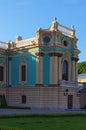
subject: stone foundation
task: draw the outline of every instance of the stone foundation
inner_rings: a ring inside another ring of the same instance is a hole
[[[8,88],[4,87],[0,87],[0,95],[3,95],[4,94],[6,98],[7,102],[9,106],[18,106],[36,108],[51,108],[64,109],[68,109],[68,95],[73,95],[72,108],[73,109],[81,108],[80,107],[79,98],[80,98],[77,94],[78,89],[74,88],[70,87],[72,88],[58,87],[42,87],[44,86],[36,87],[38,86],[34,87],[24,87],[20,86],[22,87],[10,87]],[[23,104],[21,98],[24,94],[26,97],[26,102],[27,103]],[[68,93],[66,94],[65,95],[65,90],[68,89]]]

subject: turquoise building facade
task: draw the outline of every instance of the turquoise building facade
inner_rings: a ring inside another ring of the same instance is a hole
[[[21,36],[16,37],[16,42],[10,41],[8,43],[0,42],[0,47],[1,45],[0,52],[0,96],[5,95],[8,105],[13,106],[25,106],[41,108],[79,108],[79,98],[77,95],[78,91],[77,82],[77,69],[78,55],[80,52],[77,47],[77,40],[78,40],[75,35],[75,31],[74,26],[70,29],[61,25],[57,22],[56,17],[48,29],[44,29],[40,28],[36,31],[36,37],[24,40],[23,40]]]

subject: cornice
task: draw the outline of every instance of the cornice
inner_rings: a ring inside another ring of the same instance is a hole
[[[0,47],[0,52],[6,52],[8,50],[1,48]]]
[[[75,50],[74,48],[73,53],[79,54],[80,52],[80,50],[76,49]]]
[[[38,56],[44,56],[44,52],[39,51],[39,52],[34,53]]]
[[[18,48],[11,49],[8,49],[8,52],[15,52],[25,50],[36,48],[39,46],[37,45],[33,46],[35,45],[31,46],[27,46]]]
[[[49,54],[50,58],[52,56],[56,56],[60,57],[64,54],[56,52],[55,52],[50,52]]]
[[[60,48],[64,48],[64,45],[63,45],[59,43],[58,44],[54,43],[49,45],[44,45],[42,44],[37,47],[41,48],[39,47],[46,48],[55,48],[53,47],[57,48],[55,47]]]

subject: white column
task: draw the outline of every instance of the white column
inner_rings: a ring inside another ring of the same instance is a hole
[[[58,78],[57,80],[58,76],[58,72],[57,63],[57,56],[54,56],[54,62],[53,63],[54,67],[53,65],[54,69],[53,67],[54,71],[53,72],[54,74],[53,79],[54,77],[53,81],[54,79],[53,83],[56,84],[57,84]]]
[[[39,56],[37,56],[36,61],[36,84],[39,84]]]
[[[75,61],[73,59],[72,64],[72,81],[75,82],[75,72],[76,74],[75,69]]]
[[[53,84],[53,56],[50,56],[50,84]]]
[[[71,81],[71,73],[72,71],[70,62],[68,62],[68,81]]]
[[[59,81],[59,59],[57,55],[57,85]]]
[[[50,85],[57,85],[58,83],[58,66],[59,66],[58,62],[58,58],[57,53],[51,53],[50,56]]]
[[[43,56],[38,57],[40,58],[39,61],[39,84],[43,84]]]
[[[78,64],[76,60],[75,65],[75,71],[76,69],[75,74],[75,81],[78,81]]]
[[[42,85],[43,83],[43,56],[40,54],[38,54],[36,61],[36,84],[38,85]]]
[[[12,58],[10,57],[8,57],[8,86],[11,86],[11,79],[12,75],[11,72],[12,74],[11,68],[12,70]]]

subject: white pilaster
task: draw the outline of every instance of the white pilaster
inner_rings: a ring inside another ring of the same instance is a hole
[[[61,57],[59,57],[59,72],[58,70],[59,76],[59,81],[63,80],[62,79],[62,66],[61,61]]]
[[[51,84],[56,85],[58,84],[61,79],[62,81],[62,70],[61,57],[58,57],[58,54],[57,54],[50,56],[50,84],[53,85]]]
[[[57,55],[57,83],[58,85],[59,77],[59,73],[58,75],[59,71],[59,59]]]
[[[38,57],[40,58],[39,61],[39,84],[43,84],[43,56]]]
[[[75,69],[75,61],[73,59],[72,64],[72,79],[74,83],[75,81],[75,72],[76,74]]]
[[[38,85],[43,84],[43,56],[37,56],[36,63],[36,84],[40,84]]]
[[[36,84],[40,83],[39,82],[39,56],[37,56],[36,61]]]
[[[53,56],[50,56],[50,84],[53,84]]]
[[[53,66],[54,64],[53,69],[54,69],[53,74],[54,72],[53,76],[54,80],[53,78],[53,83],[56,84],[57,84],[58,73],[58,69],[57,66],[58,68],[57,63],[57,56],[54,56],[54,59]]]
[[[78,79],[78,64],[79,63],[75,62],[75,71],[76,69],[75,74],[75,81],[79,80]]]

